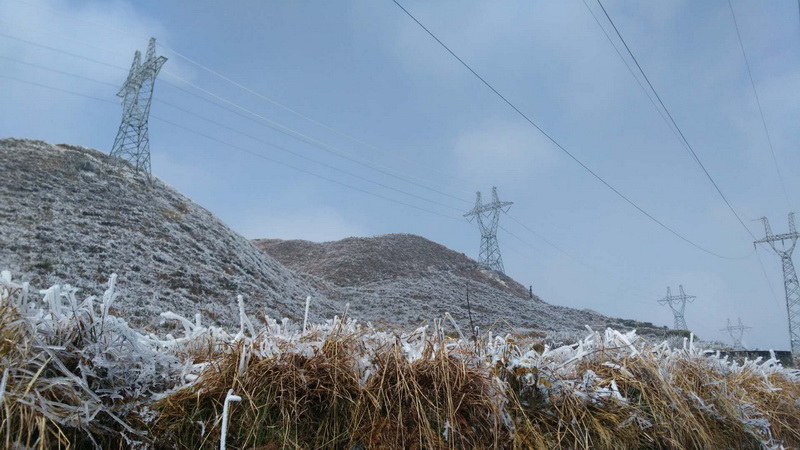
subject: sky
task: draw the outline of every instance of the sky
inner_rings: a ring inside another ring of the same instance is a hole
[[[0,137],[24,137],[110,150],[122,113],[116,94],[136,49],[144,51],[151,35],[159,40],[158,53],[169,58],[156,83],[150,128],[153,173],[215,214],[245,237],[326,240],[391,233],[415,233],[476,258],[480,240],[479,230],[462,218],[480,189],[486,199],[496,185],[501,199],[514,202],[497,233],[507,273],[551,303],[672,326],[672,312],[656,301],[681,285],[697,299],[686,307],[687,324],[701,338],[729,342],[723,329],[728,318],[753,327],[743,341],[750,348],[788,349],[788,328],[780,262],[765,248],[753,251],[753,240],[660,115],[594,19],[592,11],[625,55],[596,0],[547,2],[450,0],[435,2],[404,0],[400,3],[475,70],[570,153],[656,219],[698,245],[725,258],[699,250],[659,226],[603,185],[488,89],[390,0],[293,1],[88,1],[0,0]],[[607,0],[602,3],[703,164],[749,230],[759,239],[765,233],[757,218],[768,216],[775,232],[787,232],[787,212],[800,210],[799,152],[800,18],[795,1],[732,1],[774,152],[773,160],[727,0],[642,2]]]

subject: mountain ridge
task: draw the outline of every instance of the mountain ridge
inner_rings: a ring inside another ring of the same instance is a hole
[[[371,319],[390,317],[399,324],[416,325],[449,312],[464,330],[468,330],[471,323],[483,329],[500,326],[503,330],[520,333],[546,331],[552,334],[585,332],[585,324],[595,328],[610,326],[626,328],[651,325],[628,320],[611,318],[590,310],[581,310],[549,304],[506,275],[484,268],[467,256],[420,236],[400,232],[370,237],[351,237],[336,241],[317,243],[303,240],[253,239],[255,245],[286,266],[302,274],[328,283],[319,287],[325,295],[342,303],[350,303],[355,314]]]

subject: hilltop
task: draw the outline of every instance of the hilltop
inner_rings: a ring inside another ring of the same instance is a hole
[[[547,303],[535,295],[531,297],[524,286],[503,274],[481,267],[475,260],[422,237],[409,234],[388,234],[383,236],[350,238],[332,242],[317,243],[300,240],[259,239],[254,241],[255,245],[286,266],[306,275],[311,279],[321,279],[317,284],[325,295],[340,302],[349,302],[354,315],[364,320],[411,325],[418,324],[448,312],[467,330],[470,313],[475,325],[482,329],[493,328],[523,333],[542,331],[554,336],[585,332],[585,325],[600,328],[611,326],[619,328],[642,327],[648,328],[653,325],[607,317],[595,312],[558,306]],[[466,292],[469,287],[471,308],[467,309]]]
[[[305,280],[253,246],[250,242],[230,229],[214,215],[154,176],[150,185],[142,174],[96,150],[67,145],[54,145],[34,140],[2,139],[0,145],[0,225],[0,268],[11,270],[15,278],[29,281],[37,287],[69,282],[84,292],[96,292],[102,289],[111,273],[118,273],[120,300],[113,305],[130,321],[139,325],[155,325],[160,312],[169,310],[192,317],[198,312],[213,323],[232,325],[238,321],[236,295],[244,295],[249,310],[261,317],[265,313],[275,317],[297,317],[302,315],[305,296],[312,295],[315,299],[314,317],[327,317],[334,313],[334,305]]]

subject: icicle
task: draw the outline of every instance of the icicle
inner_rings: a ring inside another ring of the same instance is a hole
[[[450,314],[449,312],[445,312],[446,317],[451,323],[457,332],[461,340],[461,341],[466,342],[466,340],[460,329],[460,328],[454,319]]]
[[[30,288],[29,282],[24,282],[22,285],[22,305],[26,305],[28,300],[28,295]]]
[[[255,338],[256,334],[252,323],[247,316],[245,312],[243,297],[241,294],[237,296],[240,318],[240,328],[239,332],[234,340],[237,340],[245,336],[244,332],[246,326],[250,333],[252,338]]]
[[[248,347],[244,345],[243,344],[242,349],[240,356],[238,368],[238,374],[241,378],[245,370],[246,361],[247,357],[247,351]]]
[[[104,292],[102,304],[102,317],[107,317],[109,309],[112,303],[116,296],[115,291],[115,287],[117,278],[117,274],[113,273],[110,277],[108,283],[108,289]]]
[[[311,296],[307,296],[305,305],[305,309],[303,327],[301,333],[303,335],[306,331],[308,319],[309,310],[311,298]]]
[[[57,284],[52,287],[49,295],[50,309],[53,314],[57,317],[61,317],[60,298],[60,285]]]
[[[2,405],[6,388],[8,375],[8,368],[7,368],[3,371],[3,375],[1,380],[0,381],[0,405]]]
[[[230,402],[238,402],[242,400],[241,397],[233,394],[233,389],[230,388],[224,401],[222,422],[221,429],[220,450],[226,450],[226,438],[227,432],[228,418],[229,406]]]

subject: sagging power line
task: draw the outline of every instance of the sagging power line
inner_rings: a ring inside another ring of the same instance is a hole
[[[767,125],[759,96],[755,84],[746,51],[744,46],[735,12],[731,0],[727,0],[732,17],[738,41],[740,46],[750,82],[754,95],[762,124],[767,140],[768,145],[779,181],[781,187],[788,207],[791,207],[791,205],[786,187],[777,159],[768,126]]]
[[[182,77],[168,71],[162,72],[219,101],[232,106],[227,107],[182,88],[175,84],[163,79],[164,83],[187,94],[251,121],[261,126],[265,126],[291,138],[308,144],[325,152],[417,187],[442,196],[465,203],[470,203],[469,201],[414,180],[424,180],[411,174],[405,174],[394,169],[376,164],[368,160],[314,138],[270,119],[222,96],[201,87]],[[0,36],[37,47],[119,70],[128,70],[119,66],[43,44],[13,36],[0,32]],[[95,48],[99,48],[93,45],[72,39],[71,40]],[[47,34],[53,36],[52,32]]]
[[[669,119],[670,123],[674,126],[680,136],[680,138],[690,152],[692,157],[699,166],[736,219],[739,223],[751,237],[756,238],[733,207],[728,199],[722,191],[701,160],[676,122],[649,79],[617,27],[613,21],[600,0],[597,0],[605,16],[611,25],[620,40],[642,75]]]
[[[554,145],[617,196],[650,220],[679,239],[704,252],[723,259],[736,259],[738,258],[725,256],[710,250],[689,239],[664,223],[629,198],[589,167],[581,160],[563,146],[520,109],[453,51],[428,28],[409,11],[396,0],[392,0],[400,9],[473,75],[521,117],[538,131]]]

